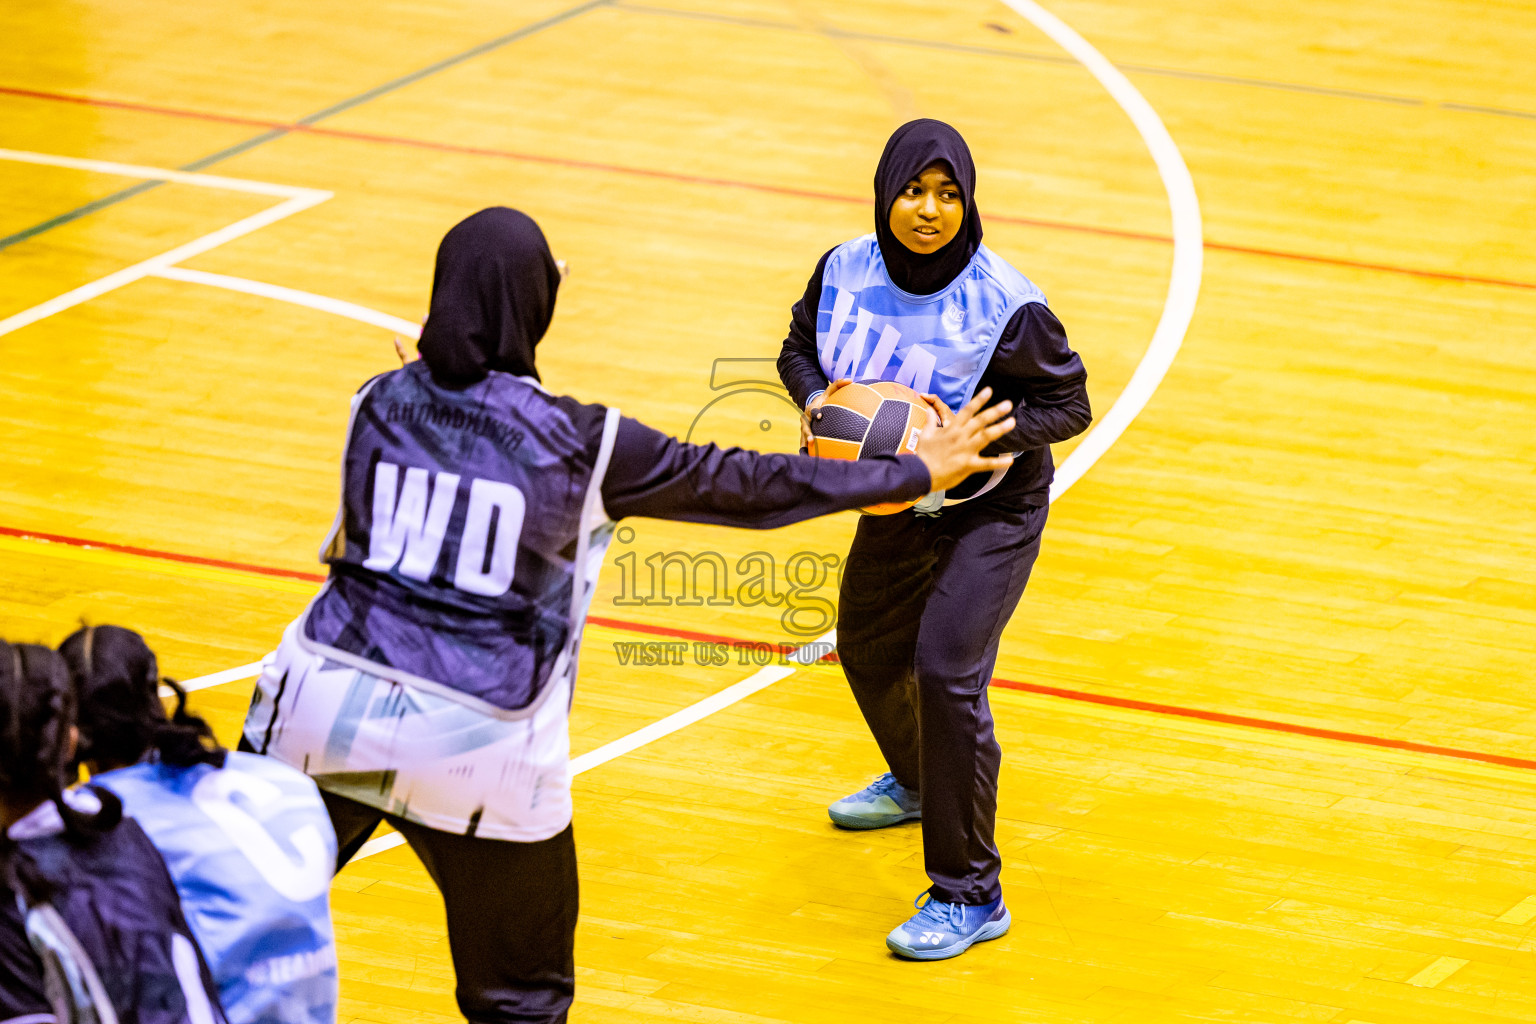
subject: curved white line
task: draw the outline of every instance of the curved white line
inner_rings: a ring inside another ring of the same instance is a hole
[[[1139,91],[1106,58],[1073,29],[1031,0],[1002,0],[1007,5],[1034,24],[1086,67],[1125,111],[1149,148],[1170,200],[1175,255],[1164,310],[1145,353],[1120,396],[1058,470],[1049,496],[1053,503],[1100,459],[1148,403],[1176,357],[1193,315],[1202,277],[1203,243],[1200,211],[1190,172],[1165,125]],[[579,774],[705,718],[794,673],[794,668],[769,667],[695,704],[602,747],[572,759],[572,775]],[[174,268],[159,275],[214,286],[308,306],[419,337],[420,328],[408,322],[355,304],[254,281]],[[366,842],[353,860],[363,859],[404,844],[404,837],[394,832]],[[803,664],[821,655],[821,644],[836,642],[831,632],[789,656]],[[245,677],[256,665],[192,681],[206,685]]]
[[[1052,503],[1078,481],[1112,446],[1147,405],[1177,356],[1191,321],[1199,293],[1203,268],[1203,236],[1201,215],[1192,177],[1178,148],[1160,117],[1137,89],[1110,61],[1070,26],[1032,0],[1002,0],[1008,6],[1027,19],[1083,65],[1127,114],[1152,156],[1169,199],[1174,250],[1167,296],[1161,317],[1141,360],[1116,401],[1058,468],[1049,494]],[[167,268],[156,272],[161,276],[260,295],[341,315],[419,338],[419,325],[359,305],[276,285],[179,268]]]
[[[255,663],[224,670],[179,682],[183,689],[188,692],[254,677],[260,674],[264,667],[267,659]],[[173,693],[169,687],[161,687],[160,697],[170,697]]]
[[[291,288],[242,278],[179,267],[168,267],[151,272],[152,276],[221,288],[246,294],[269,298],[339,315],[413,337],[419,337],[421,326],[404,319],[353,303]]]
[[[1174,248],[1171,276],[1165,306],[1150,343],[1131,378],[1113,405],[1058,469],[1049,497],[1054,501],[1086,473],[1118,439],[1150,400],[1178,353],[1193,315],[1202,277],[1203,240],[1200,210],[1191,174],[1165,125],[1145,98],[1115,66],[1076,31],[1032,0],[1001,0],[1033,24],[1076,59],[1098,80],[1130,119],[1151,153],[1169,198]]]

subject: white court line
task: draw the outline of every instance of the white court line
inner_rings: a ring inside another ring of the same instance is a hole
[[[254,677],[260,674],[271,654],[261,661],[209,674],[180,682],[183,689],[189,692]],[[171,691],[162,688],[161,696],[169,696]]]
[[[1058,469],[1049,497],[1053,503],[1103,456],[1148,403],[1176,357],[1191,320],[1199,292],[1203,263],[1203,241],[1200,211],[1190,172],[1165,125],[1139,91],[1098,51],[1070,27],[1030,0],[1003,0],[1039,28],[1087,68],[1128,115],[1150,150],[1170,200],[1174,254],[1166,303],[1151,341],[1131,378],[1112,407]],[[767,667],[711,697],[571,761],[573,777],[703,719],[791,675],[796,670],[788,666]],[[399,319],[361,307],[290,289],[218,275],[181,276],[185,279],[298,303],[383,326],[379,318]],[[354,861],[403,845],[403,836],[394,833],[365,842]],[[821,657],[820,644],[836,642],[833,631],[788,657],[803,664]],[[401,320],[402,327],[389,327],[419,337],[419,328]]]
[[[1166,304],[1152,339],[1131,379],[1113,406],[1059,468],[1050,495],[1053,502],[1102,457],[1147,404],[1177,355],[1193,314],[1202,276],[1203,244],[1199,205],[1188,168],[1161,119],[1141,94],[1101,53],[1061,20],[1031,0],[1003,0],[1010,7],[1030,21],[1082,63],[1128,115],[1150,150],[1169,198],[1173,222],[1174,256]],[[795,669],[787,666],[770,666],[698,703],[571,761],[573,777],[709,716],[793,674]],[[223,276],[188,273],[164,275],[310,306],[417,336],[420,328],[401,320],[404,327],[387,325],[396,318],[352,304],[290,289]],[[404,837],[394,834],[369,840],[354,859],[367,857],[401,845]],[[803,664],[817,659],[825,652],[819,645],[836,641],[831,632],[789,656]],[[221,682],[233,681],[252,666],[216,674]]]
[[[32,164],[67,168],[125,177],[164,181],[195,186],[288,198],[294,198],[321,191],[301,187],[139,165],[0,148],[0,159]]]
[[[1035,25],[1088,70],[1130,118],[1152,156],[1169,199],[1174,249],[1170,280],[1164,309],[1149,345],[1132,376],[1113,405],[1057,470],[1050,494],[1052,501],[1061,496],[1103,456],[1144,408],[1163,379],[1181,347],[1193,315],[1201,283],[1203,263],[1203,239],[1201,213],[1192,177],[1178,148],[1158,114],[1125,75],[1070,26],[1032,0],[1002,0],[1008,6]]]
[[[796,670],[788,665],[764,666],[749,677],[692,705],[607,744],[571,759],[569,772],[574,777],[697,722],[758,692],[792,674]],[[184,681],[180,684],[188,692],[257,676],[265,665],[264,661],[222,671]],[[832,651],[836,635],[831,631],[786,656],[786,660],[802,664],[810,664]],[[402,845],[405,839],[398,833],[392,833],[366,842],[354,859],[362,859]],[[161,697],[171,696],[172,691],[162,687]]]
[[[182,245],[86,284],[0,321],[0,337],[155,273],[169,269],[176,263],[208,251],[328,200],[333,192],[133,165],[0,149],[0,159],[51,166],[57,166],[144,179],[167,181],[217,189],[286,197],[281,203]]]
[[[353,303],[291,288],[237,277],[177,267],[152,271],[153,276],[190,283],[200,284],[281,301],[339,315],[413,337],[419,337],[422,325]]]
[[[1192,177],[1174,140],[1154,109],[1130,81],[1076,31],[1032,0],[1003,0],[1084,65],[1129,117],[1149,150],[1169,198],[1174,252],[1165,305],[1154,333],[1130,380],[1112,405],[1057,469],[1049,496],[1053,503],[1084,475],[1109,450],[1149,402],[1177,356],[1194,313],[1203,274],[1203,223]],[[420,326],[401,319],[344,301],[254,281],[193,271],[160,275],[268,297],[335,313],[419,338]]]
[[[788,666],[766,666],[747,678],[692,705],[607,744],[571,759],[569,772],[574,777],[666,736],[676,732],[744,699],[793,674],[795,669]],[[353,858],[354,862],[403,845],[406,841],[401,833],[394,832],[368,840]],[[817,642],[830,641],[832,634],[828,633]],[[792,659],[807,648],[802,648],[788,657]]]
[[[765,666],[749,677],[682,710],[648,725],[630,734],[571,760],[571,775],[580,774],[668,735],[728,707],[793,674],[796,669],[787,665]],[[835,631],[830,631],[786,656],[786,660],[801,665],[812,664],[833,651],[835,644]]]
[[[609,743],[571,759],[570,774],[574,777],[678,731],[738,702],[793,674],[797,670],[787,665],[764,666],[747,678],[694,704]],[[814,663],[835,647],[835,631],[831,631],[786,656],[786,660],[803,665]],[[360,849],[354,860],[362,859],[402,845],[406,841],[399,832],[368,840]]]

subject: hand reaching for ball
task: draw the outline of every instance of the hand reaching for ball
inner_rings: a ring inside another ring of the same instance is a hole
[[[1006,468],[1011,461],[1009,456],[983,457],[980,451],[1012,429],[1016,422],[1009,414],[1014,406],[1008,400],[983,408],[992,394],[991,388],[984,388],[957,413],[951,413],[941,400],[927,396],[936,416],[920,434],[916,454],[927,465],[931,479],[930,490],[945,490],[956,485],[972,474]]]

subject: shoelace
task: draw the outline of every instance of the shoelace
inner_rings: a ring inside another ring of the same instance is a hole
[[[898,788],[899,784],[892,773],[886,773],[867,787],[869,791],[877,795],[890,795],[894,789]]]
[[[919,910],[914,920],[958,930],[964,925],[964,905],[934,900],[929,892],[925,891],[914,902],[914,906]]]

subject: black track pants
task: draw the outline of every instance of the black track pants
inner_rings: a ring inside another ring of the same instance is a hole
[[[1001,860],[994,839],[1000,748],[995,737],[987,691],[1003,629],[1019,602],[1037,556],[1048,508],[981,501],[951,507],[937,518],[910,513],[861,517],[842,581],[837,628],[839,657],[855,697],[891,772],[903,786],[920,792],[925,863],[934,899],[976,905],[999,897]]]
[[[382,819],[402,833],[439,888],[446,906],[448,937],[457,981],[456,996],[461,1012],[473,1024],[555,1024],[566,1021],[574,990],[574,933],[578,911],[578,877],[572,826],[543,842],[524,843],[469,837],[431,829],[321,790],[339,843],[338,869],[354,856]]]

